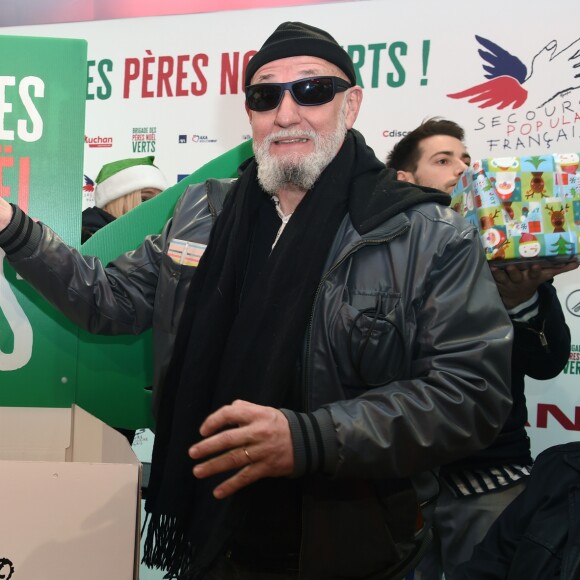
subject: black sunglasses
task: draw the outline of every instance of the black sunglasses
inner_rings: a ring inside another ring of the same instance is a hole
[[[261,112],[272,110],[278,107],[286,90],[290,92],[293,98],[301,106],[316,106],[331,102],[337,93],[345,91],[352,86],[349,82],[335,76],[318,76],[285,83],[261,83],[247,86],[245,90],[247,107],[251,110]]]

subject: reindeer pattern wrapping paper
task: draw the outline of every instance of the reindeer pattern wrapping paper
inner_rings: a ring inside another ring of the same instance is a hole
[[[530,156],[491,158],[474,161],[462,176],[452,194],[451,206],[479,229],[481,240],[487,259],[500,265],[514,263],[523,264],[540,262],[551,264],[579,259],[578,234],[580,230],[580,175],[578,171],[580,155],[575,153]]]

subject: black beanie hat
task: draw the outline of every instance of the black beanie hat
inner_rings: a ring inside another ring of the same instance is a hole
[[[312,56],[321,58],[335,65],[345,73],[352,85],[356,85],[356,76],[353,63],[347,52],[342,48],[330,34],[323,30],[300,22],[285,22],[279,26],[265,42],[258,52],[251,58],[247,66],[245,76],[245,86],[249,85],[256,71],[264,65],[275,60],[296,56]]]

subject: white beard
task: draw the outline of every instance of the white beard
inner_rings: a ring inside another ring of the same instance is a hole
[[[258,166],[258,180],[263,189],[272,195],[277,194],[282,188],[290,186],[306,191],[311,189],[323,171],[335,157],[343,142],[347,131],[346,122],[346,98],[339,114],[338,124],[334,132],[328,135],[321,135],[312,131],[301,131],[294,129],[283,129],[273,135],[269,135],[258,145],[254,144],[254,152]],[[290,138],[310,138],[314,143],[314,151],[310,154],[293,154],[285,156],[274,156],[270,154],[270,146],[275,141]]]

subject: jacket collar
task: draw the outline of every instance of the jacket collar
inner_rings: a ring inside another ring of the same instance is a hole
[[[349,205],[349,213],[355,229],[362,235],[367,234],[389,219],[418,204],[429,202],[433,202],[449,206],[451,199],[449,195],[433,188],[417,186],[406,182],[397,181],[395,169],[388,169],[376,157],[372,149],[367,146],[362,135],[355,130],[350,130],[348,138],[354,138],[358,157],[371,156],[377,162],[373,163],[370,158],[366,163],[362,163],[363,171],[354,177],[352,184]]]

